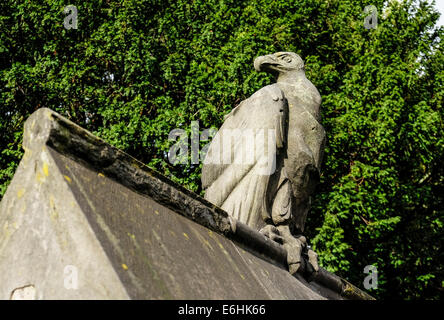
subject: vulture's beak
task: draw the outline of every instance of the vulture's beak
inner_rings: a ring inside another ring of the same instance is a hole
[[[276,58],[273,54],[262,56],[256,58],[254,61],[254,66],[255,70],[259,72],[263,71],[270,72],[278,72],[278,71],[275,67],[280,65]]]

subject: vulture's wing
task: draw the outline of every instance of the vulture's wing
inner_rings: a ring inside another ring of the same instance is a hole
[[[224,123],[213,139],[204,160],[202,171],[202,186],[206,190],[205,198],[215,204],[225,209],[231,214],[238,218],[243,212],[262,215],[264,214],[262,207],[266,194],[267,185],[270,177],[274,172],[276,164],[276,155],[277,149],[282,148],[285,142],[286,123],[288,118],[288,105],[283,93],[277,85],[273,84],[261,89],[240,104],[227,115]]]

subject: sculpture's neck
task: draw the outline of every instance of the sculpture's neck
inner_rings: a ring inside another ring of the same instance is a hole
[[[277,79],[277,83],[285,83],[292,84],[297,82],[300,80],[305,78],[305,74],[304,70],[297,70],[299,71],[294,71],[282,73],[280,73]]]

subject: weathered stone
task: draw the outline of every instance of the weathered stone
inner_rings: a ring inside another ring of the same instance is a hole
[[[242,223],[230,218],[226,212],[171,181],[119,150],[48,109],[39,109],[26,121],[24,141],[25,155],[0,205],[0,299],[326,299],[343,299],[344,281],[322,269],[317,275],[325,275],[309,283],[298,275],[294,278],[286,270],[287,253],[283,247]],[[368,297],[357,289],[349,297]],[[324,286],[329,281],[335,285]]]
[[[325,141],[325,132],[320,122],[320,111],[321,97],[317,89],[305,76],[303,60],[296,54],[291,52],[279,52],[274,54],[256,58],[254,64],[255,70],[269,72],[277,76],[277,83],[264,87],[242,102],[226,117],[224,123],[212,141],[205,159],[202,171],[202,183],[206,199],[219,206],[240,221],[283,243],[288,252],[288,263],[290,272],[295,274],[303,265],[301,255],[308,251],[313,270],[317,270],[317,256],[307,248],[305,239],[302,235],[314,188],[319,180],[319,172]],[[263,172],[264,162],[269,171]],[[246,153],[252,155],[247,161]],[[278,228],[270,229],[269,225],[273,225]],[[263,139],[264,131],[267,138]],[[271,230],[277,234],[271,235]]]

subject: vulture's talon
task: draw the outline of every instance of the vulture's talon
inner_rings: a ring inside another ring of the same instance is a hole
[[[271,240],[276,242],[280,244],[283,244],[284,240],[283,237],[281,237],[279,230],[275,226],[271,225],[267,225],[261,229],[260,232],[260,233],[264,235]]]

